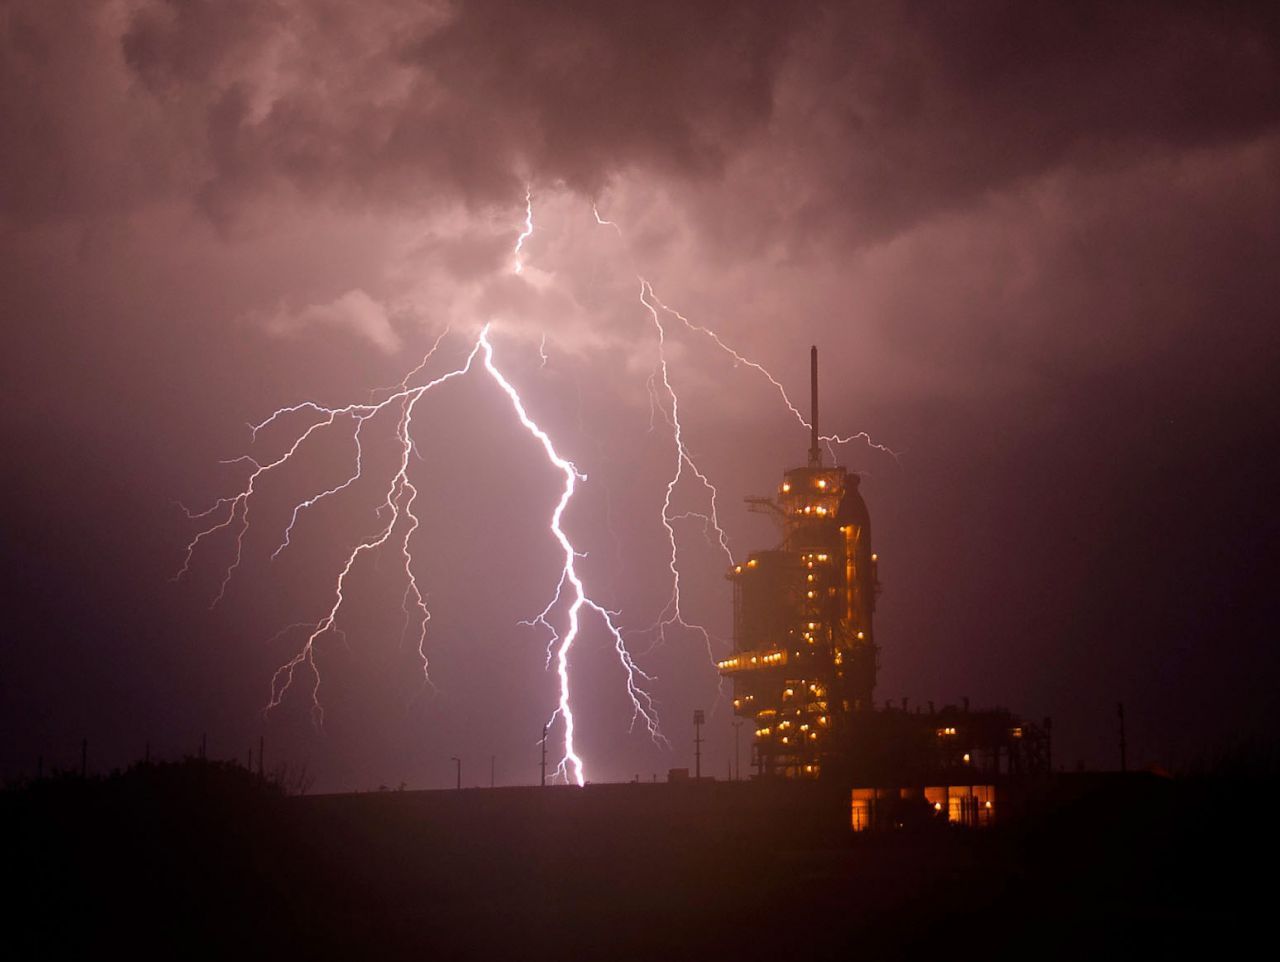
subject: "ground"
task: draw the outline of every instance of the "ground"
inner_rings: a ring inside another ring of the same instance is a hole
[[[584,959],[1003,958],[1149,957],[1159,952],[1229,951],[1261,928],[1267,893],[1245,869],[1271,861],[1279,834],[1264,813],[1275,783],[1246,777],[1103,779],[1074,792],[1074,800],[986,831],[930,826],[853,837],[831,814],[828,794],[746,784],[629,785],[291,797],[236,765],[193,760],[89,780],[63,775],[0,794],[10,883],[8,937],[17,958],[121,951],[135,957]]]

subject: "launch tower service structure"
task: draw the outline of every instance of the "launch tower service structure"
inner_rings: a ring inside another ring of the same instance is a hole
[[[748,498],[753,510],[772,514],[782,527],[782,541],[777,549],[753,552],[728,572],[734,587],[734,654],[718,663],[720,673],[734,679],[734,712],[754,723],[754,761],[758,774],[810,779],[842,773],[860,718],[872,711],[878,651],[874,638],[874,612],[879,586],[867,507],[858,490],[859,477],[844,468],[824,463],[818,425],[817,347],[811,349],[811,441],[807,465],[786,471],[774,498]]]

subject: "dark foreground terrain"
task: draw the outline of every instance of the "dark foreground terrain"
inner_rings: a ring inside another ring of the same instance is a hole
[[[1150,958],[1162,953],[1210,952],[1216,957],[1269,933],[1277,836],[1274,780],[1224,776],[1174,780],[1145,776],[1077,781],[1056,805],[1015,823],[975,832],[928,825],[852,838],[819,792],[738,783],[381,793],[293,798],[233,764],[193,761],[141,766],[103,780],[59,776],[0,794],[6,885],[3,955],[10,958],[122,955],[127,958],[615,959]]]

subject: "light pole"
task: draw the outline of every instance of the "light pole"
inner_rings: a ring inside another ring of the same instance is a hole
[[[705,722],[705,715],[703,710],[699,709],[694,711],[693,720],[695,728],[695,780],[700,780],[701,776],[701,748],[702,740],[700,732],[701,725]]]
[[[454,762],[456,766],[456,788],[460,790],[461,788],[461,758],[454,756],[450,760]]]

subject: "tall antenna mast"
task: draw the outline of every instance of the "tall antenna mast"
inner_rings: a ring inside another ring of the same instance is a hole
[[[809,451],[809,465],[810,469],[822,467],[822,458],[819,437],[818,416],[819,412],[818,399],[818,355],[816,345],[811,347],[811,414],[810,418],[811,434],[811,445]]]

